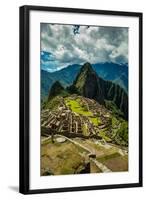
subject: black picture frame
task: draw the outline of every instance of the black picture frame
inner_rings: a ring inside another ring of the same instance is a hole
[[[120,188],[141,187],[142,185],[142,127],[142,17],[142,13],[134,12],[113,11],[82,9],[68,8],[58,7],[32,6],[26,6],[20,7],[20,19],[19,23],[20,31],[20,72],[20,123],[19,121],[20,127],[20,132],[19,136],[20,142],[19,150],[20,160],[19,165],[20,163],[19,185],[19,189],[20,193],[24,194],[45,193],[59,192],[76,191],[90,190],[109,189]],[[29,153],[29,131],[30,123],[29,118],[30,120],[29,114],[30,110],[29,97],[30,88],[29,71],[29,40],[30,42],[29,33],[29,19],[30,15],[29,14],[31,10],[35,10],[39,11],[50,12],[54,11],[58,12],[77,13],[93,14],[100,15],[98,14],[107,15],[118,16],[122,16],[139,17],[139,182],[137,183],[122,184],[89,186],[73,187],[64,188],[38,189],[31,190],[29,187],[29,176],[30,178],[29,169],[29,158],[30,160]]]

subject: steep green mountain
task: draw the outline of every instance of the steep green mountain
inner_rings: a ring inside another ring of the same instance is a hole
[[[57,82],[54,82],[48,94],[48,95],[47,99],[44,99],[41,103],[41,110],[46,109],[57,109],[58,105],[59,105],[60,101],[59,97],[65,97],[69,95],[68,91],[63,87],[59,81],[55,81]]]
[[[49,93],[48,98],[49,101],[50,99],[55,97],[56,96],[61,95],[59,96],[63,96],[67,95],[67,92],[64,88],[59,81],[56,81],[52,86]]]
[[[78,74],[79,73],[82,66],[77,64],[72,64],[74,65],[70,65],[65,68],[58,71],[54,72],[51,73],[44,70],[41,70],[41,96],[42,98],[48,95],[48,91],[49,91],[52,85],[55,81],[59,81],[64,87],[71,85]],[[92,66],[97,75],[106,80],[112,81],[119,85],[127,92],[128,90],[128,65],[126,64],[122,64],[110,63],[106,62],[104,63],[100,63],[92,64]]]
[[[101,104],[105,105],[105,100],[107,100],[111,101],[123,112],[126,119],[128,118],[128,97],[125,91],[118,85],[110,81],[106,81],[99,77],[93,69],[90,63],[85,63],[82,67],[74,82],[72,86],[68,88],[71,92],[76,91],[76,93],[77,93],[85,97],[96,100],[98,102]]]

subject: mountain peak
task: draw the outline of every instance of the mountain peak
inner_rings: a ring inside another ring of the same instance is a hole
[[[79,86],[80,88],[83,84],[84,85],[85,80],[86,82],[87,77],[89,77],[92,73],[92,75],[96,75],[96,74],[92,67],[90,63],[87,62],[84,64],[83,65],[80,70],[80,71],[77,76],[73,83],[75,85],[78,87]]]
[[[100,80],[96,73],[93,69],[90,63],[85,63],[82,67],[73,84],[74,87],[77,92],[83,96],[93,99],[98,100],[98,102],[103,104],[104,102],[104,98],[102,92],[100,88],[99,80],[100,82]]]
[[[92,73],[93,69],[90,63],[88,62],[87,62],[82,66],[81,71],[81,72],[86,71],[91,71]]]
[[[64,89],[60,82],[59,81],[55,81],[57,82],[54,82],[49,93],[49,97],[47,98],[51,98],[59,94],[63,91],[64,91]]]
[[[63,87],[59,81],[55,81],[53,85],[54,88],[59,88],[63,89]]]
[[[75,91],[82,96],[92,99],[96,100],[99,103],[105,105],[105,100],[113,101],[116,105],[124,114],[126,119],[127,119],[128,115],[128,110],[127,112],[128,106],[128,99],[127,95],[123,89],[118,85],[113,83],[114,82],[106,81],[99,77],[93,69],[90,63],[85,63],[82,67],[74,82],[72,87],[74,90]]]

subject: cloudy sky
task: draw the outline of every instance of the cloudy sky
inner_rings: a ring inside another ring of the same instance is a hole
[[[47,70],[51,72],[58,70],[72,64],[82,64],[86,62],[94,63],[105,62],[128,63],[128,28],[112,27],[103,27],[71,25],[47,24],[41,23],[41,68]]]

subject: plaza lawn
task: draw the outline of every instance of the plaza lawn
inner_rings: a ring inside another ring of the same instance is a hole
[[[87,110],[86,106],[81,105],[81,102],[79,98],[78,98],[75,100],[67,98],[65,98],[65,102],[68,107],[74,112],[80,115],[82,115],[88,117],[89,117],[90,121],[95,125],[98,126],[99,120],[98,121],[97,117],[94,117],[92,112]]]
[[[100,121],[100,119],[99,121],[97,117],[90,117],[90,121],[95,125],[98,126],[98,125]]]
[[[84,150],[79,148],[69,141],[66,141],[62,143],[58,143],[56,140],[53,144],[50,138],[46,142],[41,144],[41,175],[50,175],[75,174],[80,173],[80,169],[84,169],[85,165],[85,159],[83,156],[79,155],[83,152],[85,153],[85,151]]]
[[[78,98],[75,100],[70,99],[66,98],[65,101],[66,104],[69,108],[70,106],[70,109],[74,112],[78,114],[80,114],[84,116],[93,116],[92,112],[88,111],[83,107],[80,105],[80,99]]]

